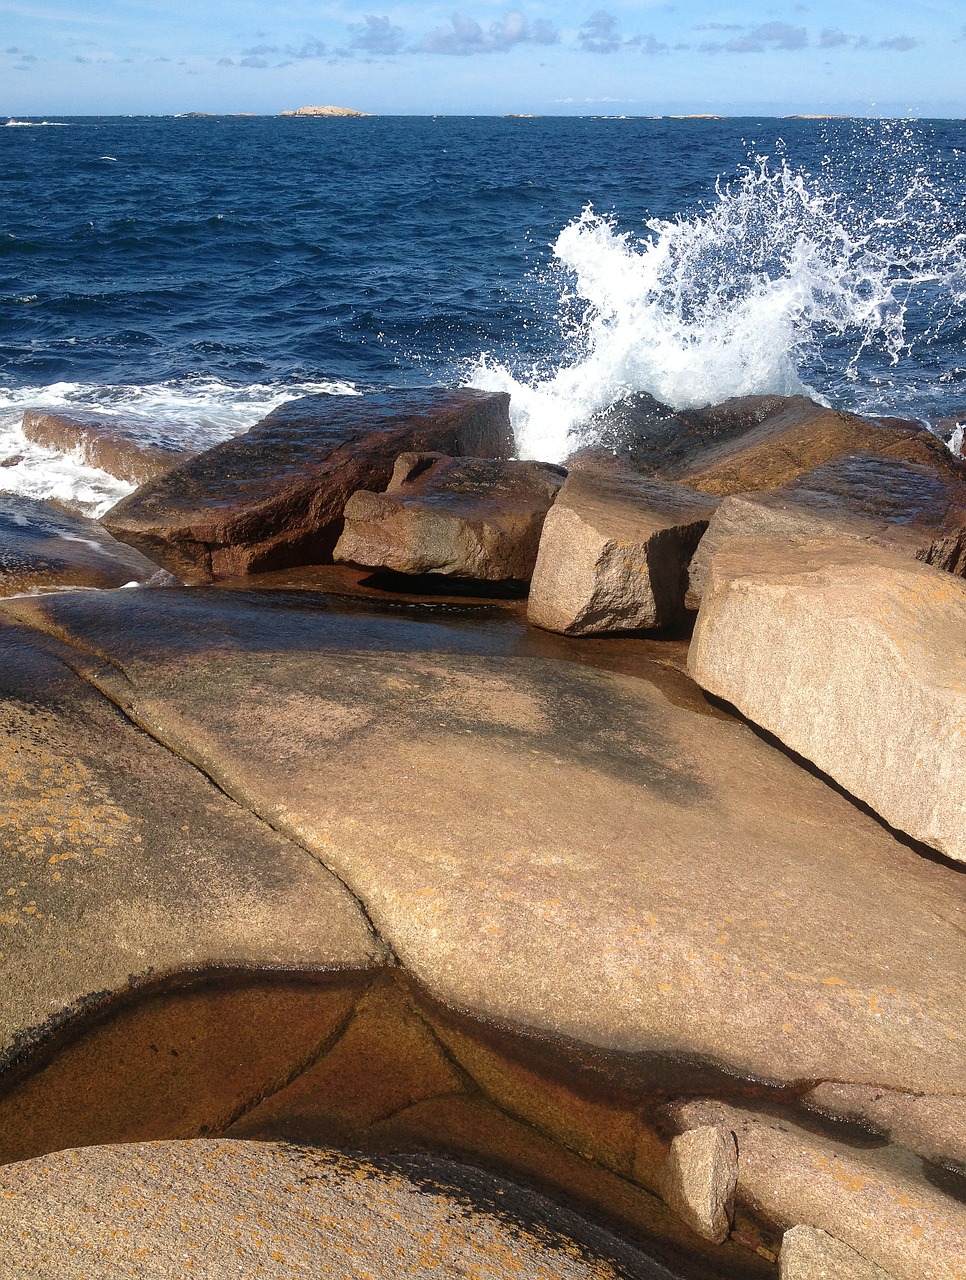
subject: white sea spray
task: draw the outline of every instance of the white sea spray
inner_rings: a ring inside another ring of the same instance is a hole
[[[692,215],[647,219],[645,235],[633,236],[589,206],[556,237],[551,270],[562,276],[557,317],[563,351],[555,369],[527,372],[483,354],[467,376],[469,384],[509,393],[519,455],[560,462],[585,437],[580,430],[594,413],[632,392],[645,391],[675,408],[694,407],[748,394],[808,394],[821,401],[830,382],[814,375],[835,360],[834,380],[840,388],[867,378],[871,400],[875,393],[874,368],[883,403],[854,405],[882,413],[903,411],[889,397],[911,345],[946,339],[966,300],[966,235],[926,172],[903,155],[898,186],[891,175],[868,173],[865,192],[843,195],[825,172],[816,178],[760,156],[731,183],[718,182],[713,200]]]

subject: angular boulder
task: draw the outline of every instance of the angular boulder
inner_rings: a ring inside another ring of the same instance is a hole
[[[966,581],[887,550],[824,542],[795,545],[783,539],[734,539],[712,561],[688,659],[689,671],[703,688],[735,705],[746,716],[812,762],[895,827],[955,859],[966,860]]]
[[[545,521],[528,601],[528,620],[536,626],[571,635],[654,628],[673,623],[684,617],[688,565],[716,505],[713,500],[680,486],[638,476],[624,470],[579,468],[569,475]]]
[[[565,469],[541,462],[449,457],[438,453],[409,453],[399,456],[385,494],[360,489],[350,497],[345,509],[345,528],[333,554],[335,560],[411,574],[439,574],[492,581],[530,581],[544,520],[566,475]]]
[[[719,505],[689,567],[688,603],[693,608],[699,605],[710,562],[721,547],[734,537],[787,537],[800,541],[819,538],[852,540],[887,547],[960,576],[966,575],[966,476],[867,452],[856,452],[799,476],[781,489],[730,495]]]
[[[280,406],[244,435],[218,445],[138,490],[107,513],[102,522],[116,536],[138,548],[187,582],[200,583],[213,578],[328,560],[341,530],[344,505],[355,490],[385,488],[399,453],[429,450],[484,457],[506,457],[512,449],[507,395],[468,389],[450,390],[439,388],[355,396],[309,396]]]
[[[131,584],[161,585],[175,580],[135,549],[115,540],[99,523],[58,509],[48,503],[15,495],[0,494],[0,596],[11,596],[40,591],[73,588],[109,589]]]
[[[258,1142],[199,1140],[94,1147],[67,1151],[0,1169],[0,1274],[78,1280],[92,1277],[202,1275],[208,1280],[236,1280],[240,1275],[273,1280],[322,1280],[472,1277],[476,1280],[518,1280],[522,1276],[560,1280],[672,1280],[672,1274],[632,1245],[537,1194],[482,1171],[430,1159],[367,1159],[327,1149]]]
[[[74,452],[87,464],[105,471],[118,479],[139,485],[164,474],[195,455],[199,450],[186,448],[183,442],[173,437],[152,420],[118,416],[92,411],[29,409],[24,412],[22,426],[25,436],[34,443],[61,452]]]
[[[734,1136],[730,1130],[717,1126],[703,1125],[674,1136],[661,1179],[663,1197],[671,1208],[699,1234],[716,1243],[722,1243],[730,1232],[738,1175],[738,1155]]]
[[[860,1146],[803,1127],[787,1116],[764,1109],[701,1099],[674,1104],[670,1110],[679,1126],[718,1125],[730,1129],[736,1135],[738,1152],[738,1206],[749,1206],[776,1235],[804,1223],[819,1229],[898,1280],[959,1280],[966,1251],[966,1218],[959,1198],[921,1178],[921,1165],[893,1147]]]
[[[737,493],[778,488],[842,455],[865,452],[930,468],[944,474],[966,477],[966,464],[953,457],[942,441],[924,428],[900,422],[875,421],[821,406],[803,397],[779,398],[763,397],[765,416],[742,431],[732,429],[749,421],[743,402],[734,415],[725,412],[731,403],[693,413],[719,425],[720,438],[707,440],[689,456],[675,458],[657,473],[695,489],[720,496]]]

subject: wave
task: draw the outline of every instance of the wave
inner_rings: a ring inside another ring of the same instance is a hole
[[[12,119],[8,119],[5,123],[5,127],[69,127],[68,122],[36,121],[27,121]]]
[[[312,394],[359,395],[354,384],[336,380],[306,380],[233,386],[215,377],[198,376],[145,385],[98,385],[69,382],[0,390],[0,491],[59,503],[96,518],[134,490],[134,486],[86,463],[72,453],[60,453],[29,442],[21,427],[24,409],[95,411],[135,424],[146,443],[162,443],[200,451],[243,432],[278,405],[290,399]]]
[[[915,344],[949,342],[951,329],[961,325],[966,288],[966,221],[927,174],[904,153],[891,174],[871,171],[863,177],[866,190],[838,190],[842,166],[813,176],[759,156],[730,183],[717,182],[713,201],[692,215],[647,219],[645,237],[623,232],[589,205],[555,239],[551,269],[560,279],[555,323],[561,332],[561,356],[552,370],[522,369],[482,354],[467,380],[486,389],[509,391],[519,455],[558,462],[587,438],[585,425],[594,413],[633,392],[645,391],[675,408],[693,407],[748,394],[808,394],[823,402],[830,386],[848,393],[854,408],[896,413],[894,372]],[[888,385],[892,399],[885,407],[875,402]]]

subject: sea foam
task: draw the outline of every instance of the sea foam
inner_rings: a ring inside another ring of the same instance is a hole
[[[466,378],[472,385],[509,392],[519,455],[558,462],[587,437],[585,424],[594,413],[632,392],[646,391],[675,408],[694,407],[748,394],[808,394],[823,402],[832,384],[858,409],[882,413],[903,413],[895,372],[915,342],[929,344],[959,322],[966,295],[966,236],[934,186],[904,155],[898,188],[881,173],[867,174],[865,193],[838,191],[830,170],[814,179],[784,162],[759,157],[731,183],[718,182],[713,199],[694,213],[669,219],[649,218],[643,237],[619,231],[613,220],[588,207],[556,237],[550,270],[561,275],[556,323],[561,333],[561,357],[552,372],[524,370],[483,354]]]

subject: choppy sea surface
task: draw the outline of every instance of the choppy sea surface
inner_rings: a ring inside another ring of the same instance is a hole
[[[284,399],[314,391],[350,394],[394,386],[462,383],[509,390],[520,455],[559,461],[592,413],[632,391],[645,390],[675,407],[697,406],[740,394],[801,392],[861,412],[919,418],[961,444],[966,410],[966,121],[577,118],[84,118],[0,121],[0,464],[0,490],[73,499],[100,513],[129,488],[76,460],[26,443],[18,427],[25,406],[73,406],[136,415],[143,427],[204,445],[243,430]]]

